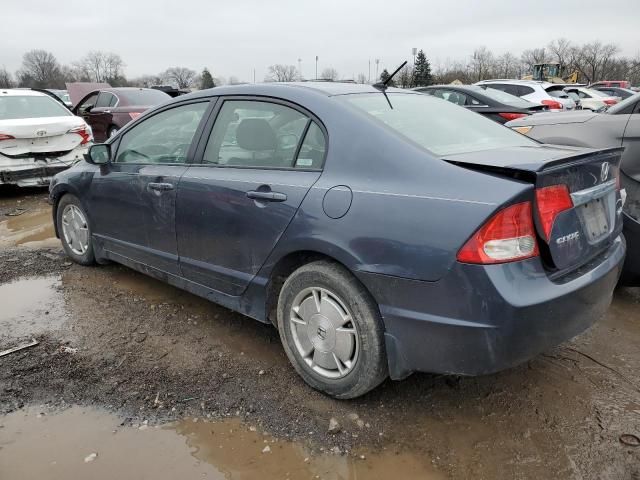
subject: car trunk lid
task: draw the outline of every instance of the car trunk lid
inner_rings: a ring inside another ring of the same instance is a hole
[[[23,156],[30,153],[35,153],[69,151],[77,147],[84,140],[80,134],[70,133],[70,130],[87,126],[81,118],[72,116],[64,116],[62,117],[53,117],[4,120],[0,121],[0,132],[10,138],[0,141],[0,154],[12,157]]]
[[[622,148],[613,148],[602,150],[590,150],[542,145],[538,147],[518,147],[448,156],[445,160],[456,165],[493,174],[497,174],[534,184],[534,219],[541,247],[541,254],[553,272],[564,272],[579,267],[607,248],[621,232],[622,226],[621,209],[622,201],[618,186],[619,170]]]

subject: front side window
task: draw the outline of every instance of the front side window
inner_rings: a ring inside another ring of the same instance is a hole
[[[459,108],[447,102],[443,102],[426,95],[394,93],[385,95],[381,94],[368,94],[346,95],[340,98],[372,117],[393,131],[438,156],[510,147],[525,146],[536,147],[538,143],[467,109]],[[388,104],[387,97],[393,108]]]
[[[101,92],[99,95],[95,105],[97,107],[95,108],[102,107],[109,107],[113,96],[111,93],[107,92]]]
[[[84,113],[95,106],[97,98],[98,98],[98,93],[96,92],[85,98],[83,102],[78,106],[78,110],[80,113]]]
[[[310,119],[298,111],[286,106],[269,102],[257,101],[230,100],[225,101],[217,117],[204,153],[203,162],[215,165],[263,168],[294,168],[294,158]]]
[[[185,163],[188,151],[199,124],[208,106],[208,101],[175,107],[147,118],[127,132],[120,143],[115,162],[124,163]]]
[[[68,116],[72,114],[57,101],[45,95],[24,95],[12,96],[4,96],[0,97],[0,120],[5,120],[29,118],[39,118]]]

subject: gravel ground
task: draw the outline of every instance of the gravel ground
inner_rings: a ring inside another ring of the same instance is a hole
[[[334,401],[306,387],[288,364],[274,329],[117,265],[82,267],[68,262],[60,248],[26,244],[0,249],[0,302],[8,302],[16,312],[0,334],[0,351],[35,337],[37,346],[0,358],[0,425],[4,414],[36,404],[56,408],[74,405],[105,408],[123,417],[125,422],[158,424],[188,416],[238,417],[278,437],[299,440],[317,452],[336,448],[349,454],[363,448],[389,452],[412,452],[431,461],[436,469],[451,478],[510,478],[640,479],[640,447],[627,446],[620,441],[621,434],[640,434],[640,289],[620,289],[608,315],[591,331],[519,367],[499,374],[474,379],[417,374],[401,382],[388,381],[365,397],[351,401]],[[43,192],[0,193],[0,222],[20,205],[47,210]],[[341,424],[338,434],[327,431],[331,417]],[[21,299],[7,292],[19,280]]]

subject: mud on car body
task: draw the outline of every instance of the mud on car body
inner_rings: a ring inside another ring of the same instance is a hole
[[[53,178],[50,189],[57,232],[68,255],[82,265],[111,259],[277,327],[285,350],[295,369],[309,385],[337,398],[352,398],[366,393],[389,375],[396,380],[418,371],[472,375],[491,373],[517,364],[588,329],[608,308],[625,253],[617,182],[621,149],[596,150],[542,145],[460,107],[427,95],[384,87],[331,83],[228,86],[187,95],[145,113],[104,144],[92,146],[87,159]]]

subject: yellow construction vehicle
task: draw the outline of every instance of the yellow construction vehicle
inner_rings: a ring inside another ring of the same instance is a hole
[[[560,63],[542,63],[540,64],[535,64],[533,68],[533,75],[526,75],[521,78],[524,80],[546,81],[552,83],[566,83],[573,84],[578,82],[578,72],[575,71],[565,77],[561,75]]]

